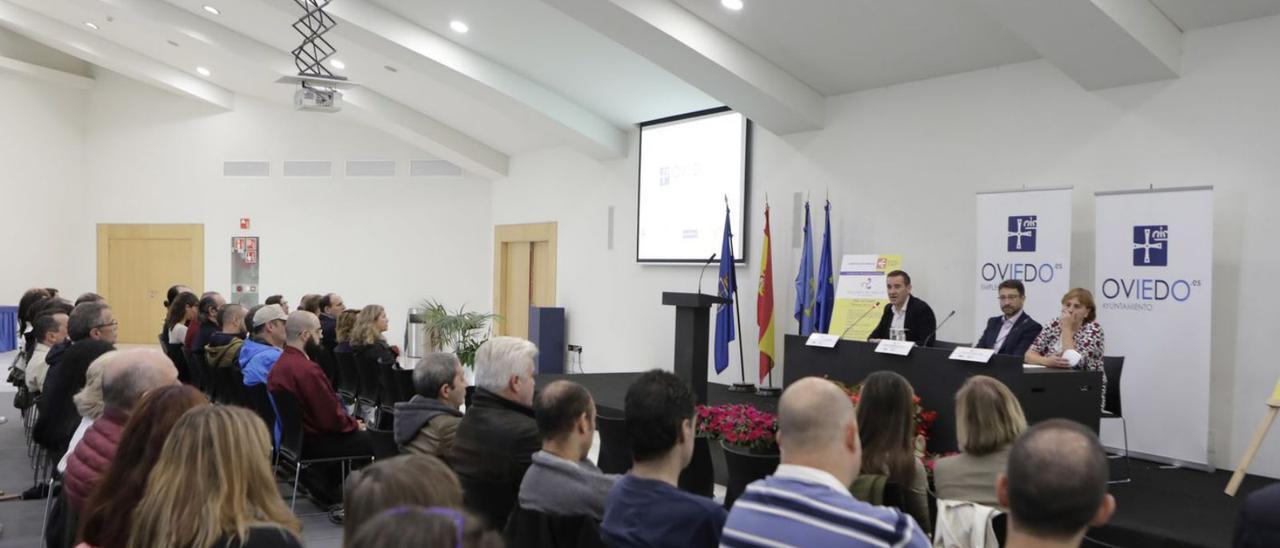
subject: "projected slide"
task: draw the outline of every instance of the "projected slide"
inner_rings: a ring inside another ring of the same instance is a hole
[[[744,260],[743,201],[746,185],[747,145],[747,121],[740,113],[723,110],[712,113],[641,126],[637,260],[641,262],[686,262],[701,263],[721,250],[726,195],[730,206],[734,258]]]

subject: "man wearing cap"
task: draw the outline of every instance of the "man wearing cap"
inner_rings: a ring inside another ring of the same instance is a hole
[[[243,343],[238,359],[242,372],[245,386],[252,386],[266,383],[271,368],[281,355],[285,340],[285,327],[287,315],[279,304],[261,306],[252,317],[252,336]]]

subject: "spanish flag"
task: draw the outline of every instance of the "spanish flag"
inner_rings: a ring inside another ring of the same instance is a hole
[[[772,268],[770,241],[769,206],[766,202],[764,234],[757,304],[757,321],[759,328],[759,381],[763,383],[775,363],[775,345],[773,311],[774,302]]]

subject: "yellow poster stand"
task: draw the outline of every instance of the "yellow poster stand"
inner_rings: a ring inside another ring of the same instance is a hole
[[[1249,446],[1245,452],[1240,463],[1225,489],[1225,493],[1234,497],[1251,463],[1261,446],[1272,424],[1280,412],[1280,381],[1278,381],[1275,390],[1267,403],[1268,409],[1259,425]]]
[[[853,340],[866,340],[878,324],[883,311],[869,312],[875,306],[886,307],[888,303],[884,277],[888,272],[901,269],[901,255],[893,254],[847,255],[842,256],[836,291],[837,295],[828,334],[844,334],[843,338]]]

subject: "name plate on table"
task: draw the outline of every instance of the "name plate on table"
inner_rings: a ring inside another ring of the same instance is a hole
[[[908,356],[915,344],[913,341],[899,341],[882,339],[878,344],[875,350],[876,353],[883,353],[904,356]]]
[[[818,333],[812,333],[806,341],[806,346],[811,346],[829,348],[834,348],[840,339],[839,335],[834,335]]]
[[[994,349],[986,349],[966,347],[956,347],[949,357],[952,360],[964,361],[987,364],[995,353]]]

